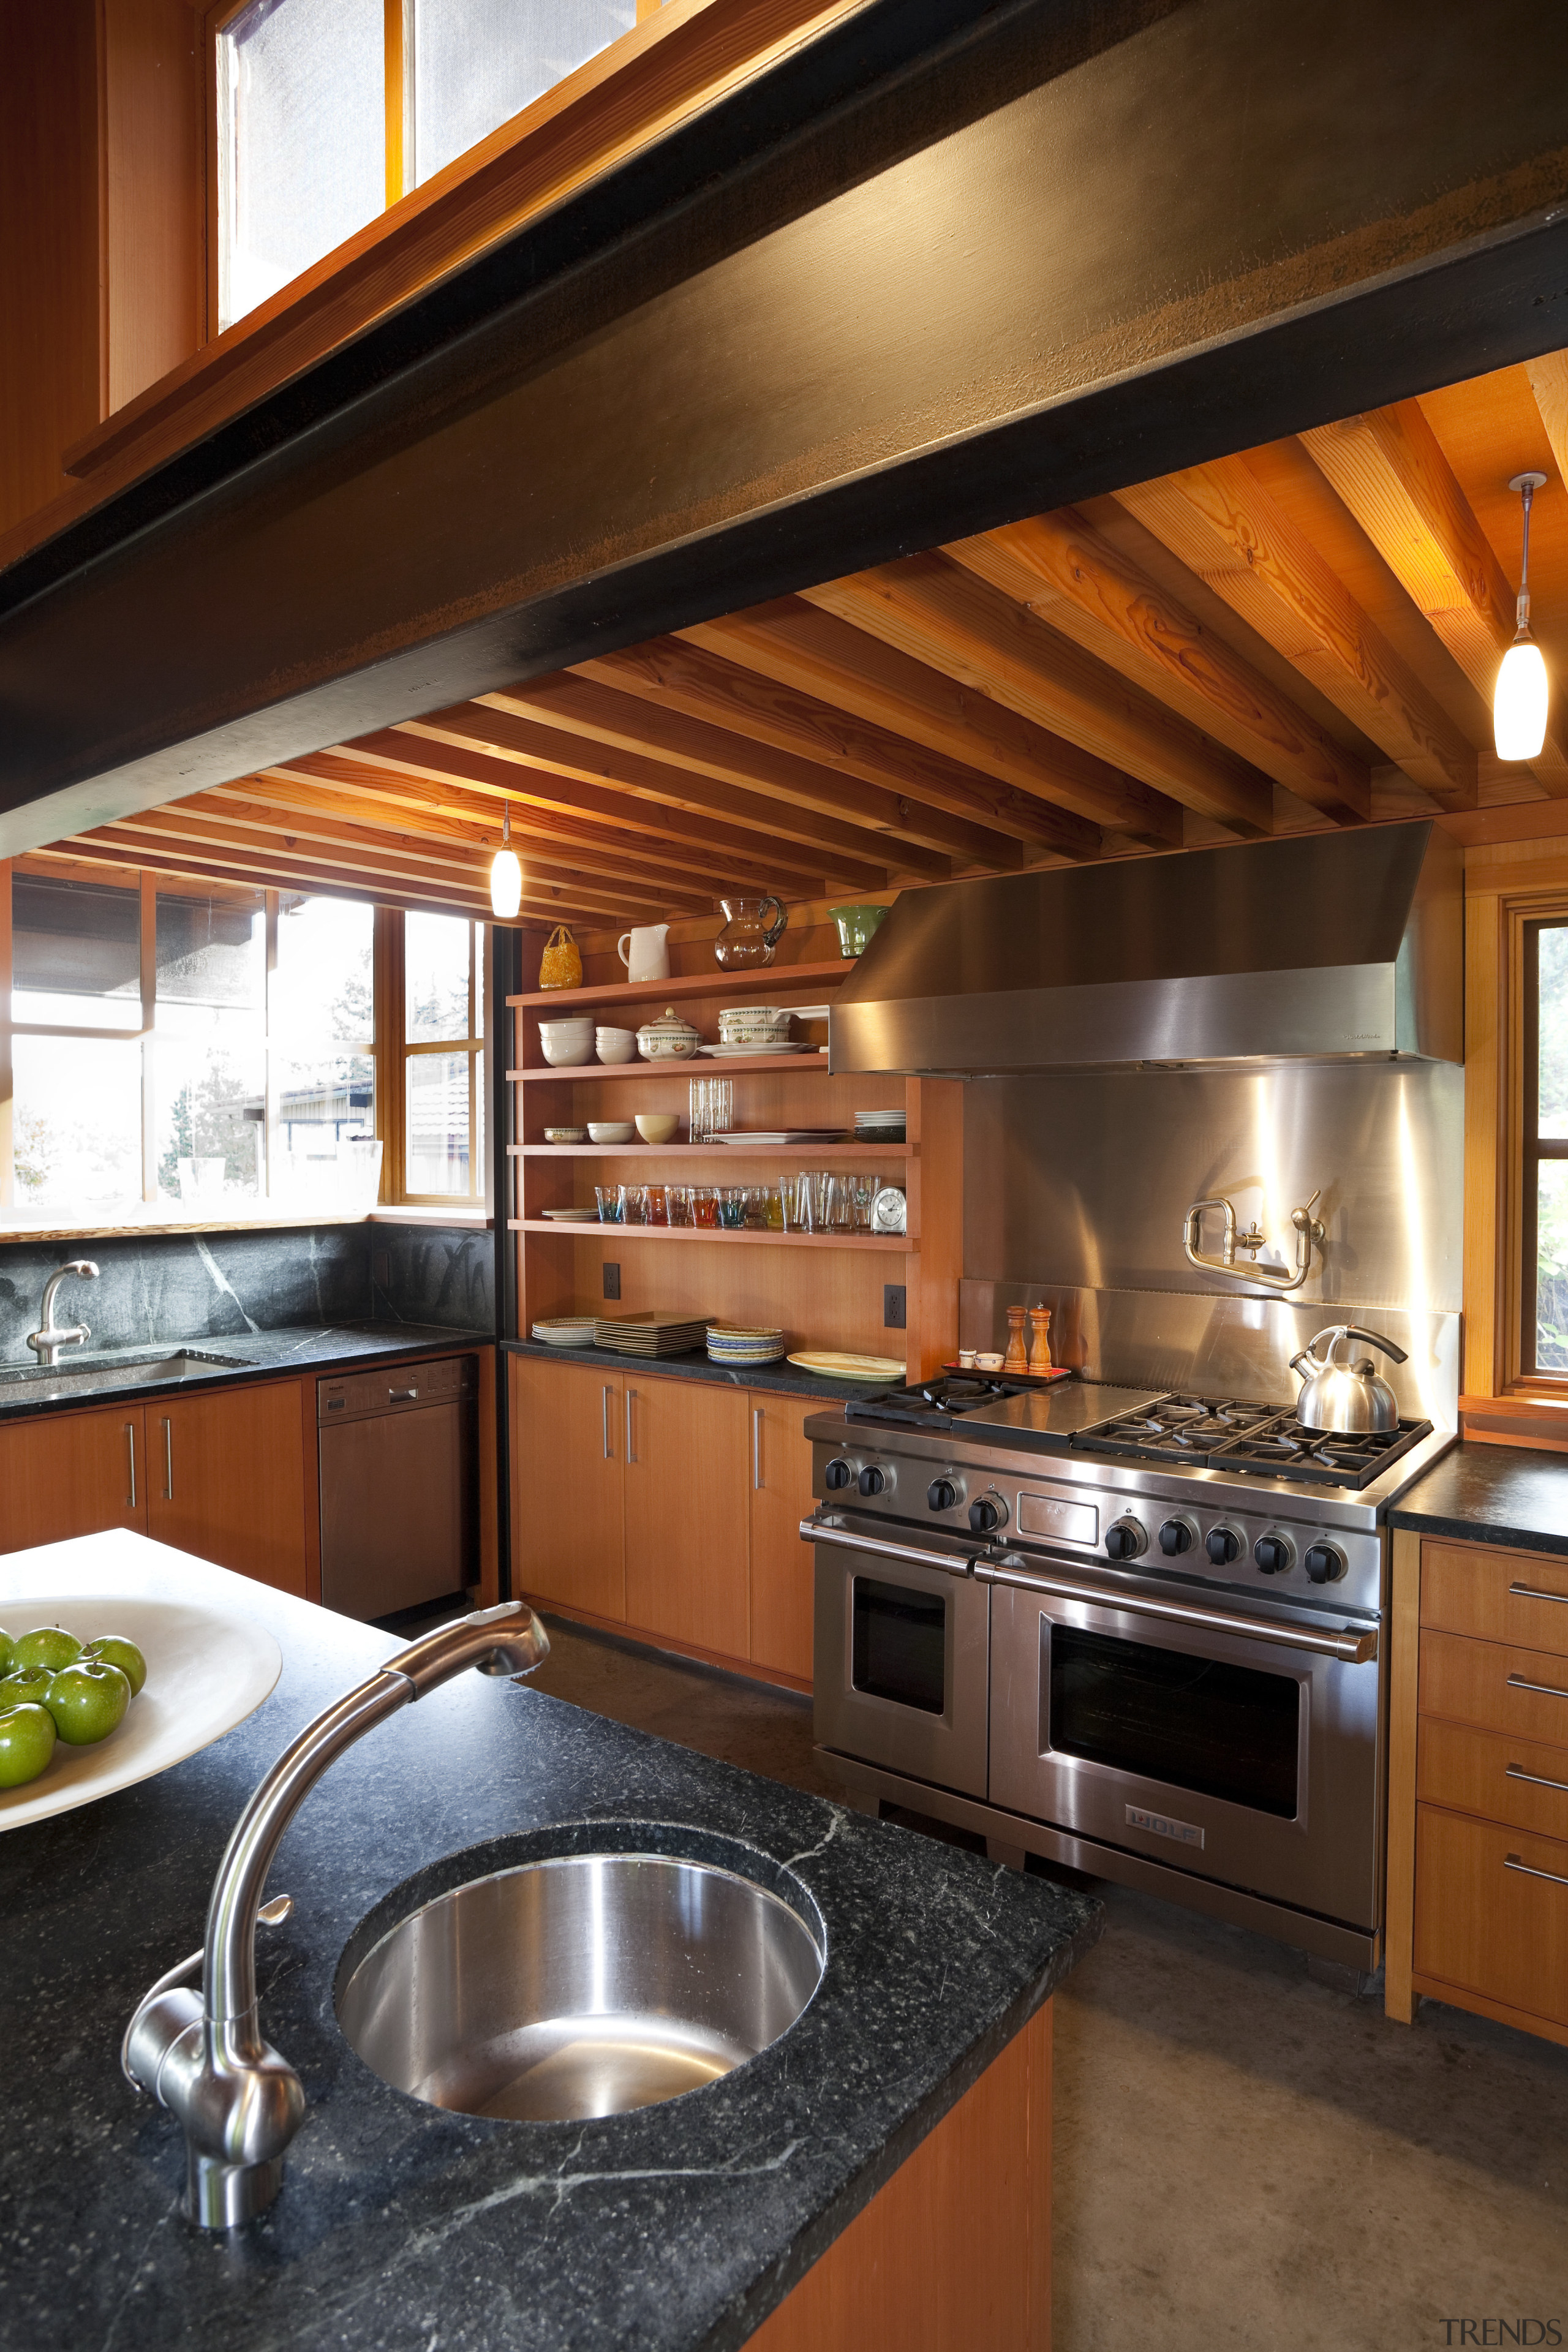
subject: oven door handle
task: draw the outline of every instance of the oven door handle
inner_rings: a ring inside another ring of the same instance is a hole
[[[1375,1629],[1319,1632],[1299,1625],[1139,1596],[1094,1591],[1079,1584],[981,1562],[973,1572],[984,1580],[1102,1607],[1111,1607],[1171,1622],[1269,1643],[1284,1648],[1310,1651],[1349,1664],[1369,1663],[1377,1656],[1378,1638]]]
[[[799,1522],[800,1537],[809,1542],[828,1542],[844,1549],[943,1571],[956,1577],[967,1577],[974,1572],[974,1559],[971,1555],[920,1549],[859,1534],[831,1518],[813,1515]]]

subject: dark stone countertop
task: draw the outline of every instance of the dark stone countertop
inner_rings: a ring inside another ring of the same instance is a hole
[[[68,1353],[58,1370],[108,1368],[123,1359],[124,1379],[109,1385],[51,1396],[46,1378],[10,1381],[6,1376],[22,1367],[0,1364],[0,1419],[87,1409],[102,1402],[184,1394],[258,1376],[289,1371],[343,1371],[436,1349],[471,1349],[493,1347],[492,1335],[437,1326],[366,1321],[250,1331],[184,1342],[172,1339],[105,1353]],[[138,1370],[184,1347],[193,1354],[218,1360],[177,1381],[151,1381],[138,1378]]]
[[[403,1710],[347,1752],[312,1791],[286,1836],[270,1884],[295,1895],[294,1915],[258,1943],[264,2031],[300,2070],[310,2105],[278,2203],[228,2242],[195,2231],[178,2211],[184,2149],[178,2124],[120,2077],[118,2037],[149,1982],[199,1941],[212,1874],[231,1825],[256,1781],[303,1722],[395,1650],[392,1637],[228,1577],[284,1650],[283,1678],[256,1716],[209,1749],[154,1780],[0,1838],[0,1989],[7,2124],[0,2141],[0,2300],[5,2341],[43,2352],[223,2346],[225,2352],[725,2352],[743,2342],[1082,1956],[1100,1932],[1100,1906],[1090,1898],[620,1727],[528,1689],[468,1674]],[[355,1927],[406,1878],[463,1848],[477,1869],[574,1846],[647,1843],[649,1822],[666,1850],[755,1854],[758,1875],[791,1871],[820,1908],[829,1957],[821,1988],[794,2029],[757,2059],[698,2094],[621,2116],[561,2125],[502,2123],[445,2113],[384,2086],[349,2049],[334,2024],[333,1975]],[[73,1556],[145,1540],[121,1533],[57,1549]]]
[[[1479,1543],[1568,1554],[1568,1457],[1536,1449],[1466,1442],[1452,1448],[1388,1513],[1389,1526]]]
[[[696,1381],[794,1395],[825,1402],[846,1403],[853,1395],[874,1393],[875,1382],[831,1381],[803,1371],[786,1362],[737,1370],[716,1364],[703,1353],[657,1359],[628,1356],[596,1347],[563,1349],[531,1340],[504,1342],[506,1352],[599,1368],[634,1368],[640,1375]]]

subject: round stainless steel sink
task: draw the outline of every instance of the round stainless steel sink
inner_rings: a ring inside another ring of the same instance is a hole
[[[571,2120],[626,2112],[708,2085],[766,2048],[795,2021],[818,1987],[825,1961],[816,1936],[791,1906],[752,1880],[710,1864],[653,1853],[600,1853],[551,1857],[470,1880],[416,1909],[385,1933],[353,1968],[337,1998],[339,2021],[353,2048],[388,2084],[446,2109],[518,2121]]]

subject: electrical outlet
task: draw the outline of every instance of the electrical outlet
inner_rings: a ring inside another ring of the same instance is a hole
[[[883,1287],[884,1306],[884,1328],[901,1329],[906,1328],[906,1286],[889,1284]]]
[[[604,1262],[603,1266],[603,1294],[605,1298],[619,1300],[621,1295],[621,1268],[617,1262]]]

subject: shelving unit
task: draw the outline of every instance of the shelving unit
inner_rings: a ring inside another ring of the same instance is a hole
[[[559,1067],[543,1062],[539,1020],[583,1012],[633,1029],[674,1005],[709,1039],[717,1037],[719,1010],[734,1003],[823,1003],[854,970],[854,963],[835,959],[729,973],[714,966],[647,983],[616,982],[511,996],[517,1139],[507,1151],[513,1172],[509,1229],[517,1235],[519,1332],[544,1315],[603,1309],[606,1263],[619,1268],[619,1312],[646,1307],[784,1327],[790,1344],[905,1355],[911,1372],[934,1370],[953,1347],[962,1247],[962,1088],[956,1082],[828,1073],[825,1055],[759,1055]],[[552,1222],[542,1209],[593,1205],[593,1182],[744,1181],[747,1163],[779,1169],[861,1165],[903,1185],[909,1205],[906,1234],[805,1234]],[[849,1136],[857,1109],[904,1108],[905,1142],[735,1146],[709,1143],[547,1145],[542,1129],[633,1114],[626,1096],[635,1089],[635,1111],[687,1114],[692,1079],[731,1079],[737,1128],[839,1127]],[[903,1285],[906,1329],[885,1325],[886,1286]],[[652,1255],[642,1244],[668,1242],[706,1245]],[[824,1045],[825,1022],[794,1033]]]

